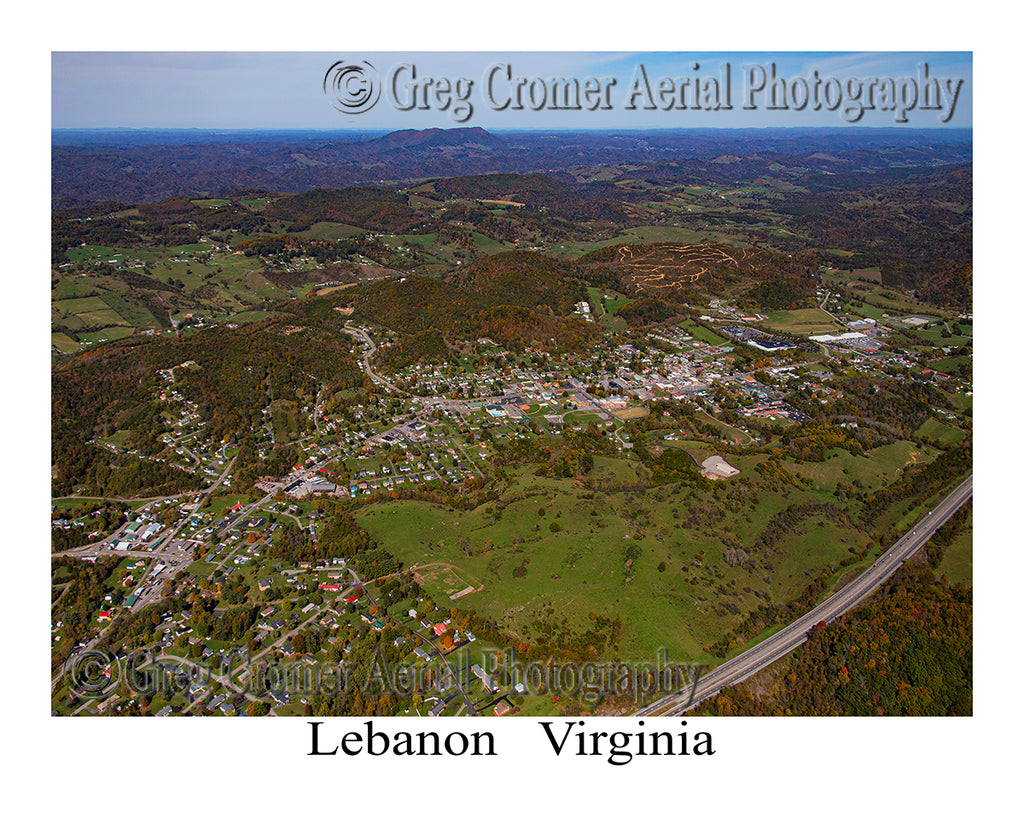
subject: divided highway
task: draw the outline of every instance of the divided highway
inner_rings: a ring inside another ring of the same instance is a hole
[[[726,687],[741,682],[765,668],[806,641],[808,632],[819,622],[830,622],[855,607],[895,573],[972,495],[973,476],[969,476],[920,521],[914,528],[891,547],[869,568],[853,581],[809,612],[756,646],[719,666],[698,681],[696,688],[671,694],[636,712],[634,716],[674,716],[682,714]]]

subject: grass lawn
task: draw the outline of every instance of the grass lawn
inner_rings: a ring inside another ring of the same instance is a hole
[[[949,546],[938,567],[938,573],[946,577],[950,583],[963,582],[972,586],[973,580],[973,517],[968,517],[967,525]]]
[[[203,512],[212,512],[215,518],[223,517],[225,510],[239,503],[247,504],[250,500],[249,495],[229,495],[211,498],[203,510]]]
[[[188,567],[188,571],[193,574],[209,577],[209,575],[218,567],[213,563],[202,561],[193,561]]]

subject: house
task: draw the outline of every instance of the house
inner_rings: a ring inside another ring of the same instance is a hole
[[[493,713],[497,716],[503,716],[511,710],[511,706],[507,700],[501,700],[494,706]]]

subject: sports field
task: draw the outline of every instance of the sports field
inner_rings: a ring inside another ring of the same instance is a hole
[[[770,330],[777,330],[797,334],[824,333],[833,332],[843,327],[840,323],[835,321],[826,313],[817,307],[797,310],[777,311],[769,313],[766,321],[762,322],[762,326]]]

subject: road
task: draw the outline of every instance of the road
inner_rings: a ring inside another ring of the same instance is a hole
[[[346,324],[342,331],[354,336],[367,345],[363,358],[364,370],[373,382],[383,387],[388,391],[403,394],[407,394],[390,381],[372,370],[371,358],[377,352],[377,347],[369,335],[363,329]]]
[[[734,685],[756,674],[806,641],[808,632],[818,623],[835,620],[862,602],[895,573],[972,495],[973,476],[969,476],[918,522],[916,526],[885,552],[875,563],[852,582],[834,594],[809,612],[756,646],[719,666],[701,679],[693,691],[687,690],[671,694],[636,712],[635,716],[674,716],[684,713],[729,685]]]
[[[175,537],[188,519],[183,517],[169,533],[160,538],[160,548],[142,553],[133,550],[132,554],[148,558],[154,558],[165,565],[165,572],[157,583],[155,576],[148,574],[138,585],[141,594],[131,609],[138,611],[161,598],[163,585],[166,580],[171,580],[191,562],[190,557],[171,555],[170,550]],[[108,537],[101,543],[88,545],[82,549],[70,550],[62,554],[76,557],[97,556],[113,542],[114,537]],[[195,509],[198,510],[208,499],[234,466],[237,456],[230,461],[217,479],[201,496],[196,502]],[[121,618],[115,618],[83,646],[86,651],[93,649]],[[63,675],[63,670],[51,679],[51,687],[55,686]],[[112,553],[120,556],[126,553]],[[146,583],[147,578],[149,583],[147,588]]]

